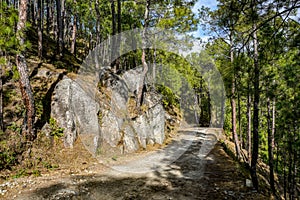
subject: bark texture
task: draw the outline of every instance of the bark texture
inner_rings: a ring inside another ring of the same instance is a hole
[[[17,68],[19,73],[19,81],[22,97],[26,110],[26,115],[24,119],[23,134],[27,140],[32,141],[35,137],[34,124],[35,114],[34,99],[31,86],[30,83],[28,74],[28,70],[25,58],[23,53],[21,50],[21,52],[17,54],[16,59]],[[19,15],[19,19],[17,25],[17,29],[19,44],[22,47],[24,44],[24,36],[23,31],[26,25],[27,13],[27,0],[20,0]]]
[[[148,71],[148,65],[146,61],[146,53],[147,35],[147,31],[149,18],[149,14],[150,0],[147,0],[146,3],[145,11],[144,16],[144,28],[142,34],[142,44],[143,46],[141,59],[143,68],[142,78],[140,83],[139,84],[137,95],[137,106],[138,108],[142,105],[143,101],[142,96],[143,98],[143,91],[145,80],[146,75]]]

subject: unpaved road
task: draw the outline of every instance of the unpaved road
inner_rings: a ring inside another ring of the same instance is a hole
[[[158,199],[162,200],[167,199],[177,199],[181,200],[188,199],[267,199],[247,188],[243,184],[244,178],[237,172],[236,165],[222,150],[219,144],[216,145],[218,139],[221,135],[221,130],[215,129],[193,128],[180,131],[180,136],[164,149],[138,156],[128,162],[122,162],[112,165],[103,171],[96,171],[80,175],[73,175],[62,177],[50,177],[46,179],[34,179],[19,191],[14,191],[5,197],[9,199],[27,199],[31,200],[40,199],[102,199],[106,200],[113,199]]]

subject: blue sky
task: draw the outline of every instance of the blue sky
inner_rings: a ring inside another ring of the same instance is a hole
[[[199,9],[203,6],[208,7],[212,10],[218,9],[217,8],[217,0],[198,0],[194,7],[193,7],[192,11],[196,14],[198,14],[198,9]],[[204,34],[204,32],[198,24],[198,30],[194,32],[191,33],[191,35],[194,35],[196,37],[201,37],[206,42],[209,36]],[[291,16],[289,17],[299,22],[300,20],[300,9],[297,9],[297,15],[295,16]]]
[[[204,6],[208,7],[212,9],[216,9],[217,5],[217,1],[215,0],[198,0],[193,9],[193,12],[197,13],[197,10],[203,6]]]
[[[211,10],[215,10],[217,7],[217,1],[215,0],[198,0],[194,7],[193,7],[192,11],[196,14],[198,14],[198,8],[199,10],[202,6],[209,7]],[[194,32],[190,33],[193,35],[197,37],[201,37],[204,41],[205,40],[209,37],[205,35],[204,35],[203,31],[199,25],[198,26],[198,30]]]

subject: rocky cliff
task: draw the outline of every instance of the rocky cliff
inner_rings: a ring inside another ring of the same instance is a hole
[[[78,82],[65,77],[57,84],[52,98],[51,111],[51,115],[64,130],[64,142],[66,147],[71,147],[79,135],[85,146],[94,154],[112,151],[120,153],[128,153],[133,152],[141,148],[146,148],[148,145],[161,144],[165,141],[165,112],[161,103],[159,94],[149,91],[144,93],[144,103],[138,113],[137,111],[135,94],[138,81],[141,77],[141,71],[138,69],[126,71],[120,77],[107,70],[101,71],[98,91],[93,95],[86,91]]]

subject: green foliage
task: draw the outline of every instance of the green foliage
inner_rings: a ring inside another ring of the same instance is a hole
[[[22,127],[15,122],[11,122],[13,123],[7,127],[8,129],[14,132],[20,133],[22,129]]]
[[[18,19],[18,14],[17,10],[10,6],[7,6],[6,3],[2,2],[0,8],[0,16],[1,14],[0,21],[0,50],[5,52],[8,53],[15,53],[17,48],[15,47],[18,43],[14,29]]]
[[[172,106],[178,107],[178,109],[180,105],[179,103],[179,99],[177,95],[175,94],[174,93],[169,87],[162,85],[158,85],[160,86],[157,86],[158,93],[159,91],[163,96],[162,100],[163,104],[164,107],[166,108],[170,108]]]
[[[103,154],[103,151],[101,147],[98,147],[96,150],[96,155],[100,155]]]
[[[228,98],[234,97],[237,102],[239,97],[241,102],[240,106],[237,104],[237,129],[241,140],[247,138],[247,106],[251,106],[251,113],[253,113],[253,97],[254,85],[258,83],[253,83],[254,75],[254,57],[258,56],[259,75],[259,90],[255,91],[259,93],[259,149],[259,156],[264,162],[268,163],[271,159],[268,154],[268,148],[273,148],[274,156],[275,160],[274,164],[280,180],[286,179],[284,186],[288,193],[294,193],[290,189],[295,187],[294,182],[300,179],[300,173],[292,171],[300,166],[298,157],[300,149],[299,143],[300,133],[299,127],[300,121],[300,86],[299,82],[300,78],[299,57],[300,53],[299,48],[299,32],[300,24],[296,20],[288,19],[293,12],[296,12],[296,8],[285,14],[278,14],[277,6],[283,7],[289,11],[293,6],[291,1],[284,1],[272,2],[266,1],[256,2],[250,5],[245,2],[242,7],[239,1],[228,1],[220,0],[216,10],[202,9],[201,14],[202,18],[206,25],[212,32],[216,32],[215,37],[205,47],[214,60],[223,78]],[[268,122],[272,123],[275,119],[275,149],[268,142],[268,133],[271,133],[271,128]],[[224,129],[230,132],[232,127],[231,116],[231,112],[227,108]],[[255,31],[257,35],[258,49],[258,55],[253,50],[254,45],[253,32],[254,27],[258,27]],[[232,96],[232,82],[234,76],[235,94],[235,96]],[[273,108],[274,103],[275,118],[273,120],[268,111],[272,114]],[[231,107],[230,101],[226,101],[226,108]],[[251,99],[251,105],[247,105],[247,98]],[[242,143],[242,148],[246,148],[248,140],[244,146]],[[252,116],[250,125],[252,126],[253,116]],[[270,107],[266,107],[269,101]],[[250,143],[252,145],[253,137]]]
[[[32,172],[32,174],[36,177],[42,176],[41,175],[41,171],[36,169],[35,168]]]
[[[20,178],[21,177],[28,176],[28,173],[26,169],[20,169],[16,174],[11,177],[14,178]]]
[[[12,74],[13,74],[12,78],[14,81],[18,81],[20,77],[19,74],[18,69],[17,71],[17,66],[14,65],[12,69]]]
[[[52,164],[48,162],[42,162],[44,168],[45,167],[47,169],[48,169],[52,170],[57,168],[60,166],[56,164]]]
[[[98,122],[101,127],[103,123],[103,114],[99,109],[98,116]]]
[[[50,118],[49,120],[49,124],[51,129],[51,131],[50,135],[57,139],[64,136],[64,128],[59,127],[55,119],[54,118]]]
[[[1,148],[0,157],[0,170],[9,168],[16,163],[17,159],[16,161],[16,153],[6,148],[3,149],[3,147]],[[3,145],[3,143],[0,144]]]

